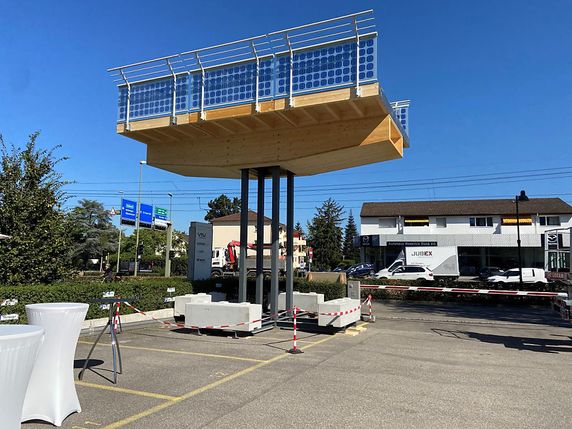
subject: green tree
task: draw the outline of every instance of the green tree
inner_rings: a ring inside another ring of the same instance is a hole
[[[300,222],[297,222],[295,226],[294,227],[294,232],[296,232],[303,236],[305,235],[305,233],[302,226]]]
[[[343,207],[330,198],[323,203],[322,207],[318,208],[316,213],[311,222],[308,223],[309,241],[314,250],[314,267],[318,270],[330,270],[339,264],[342,259],[341,246],[342,248],[342,230],[341,225],[342,219]]]
[[[4,240],[0,245],[0,284],[49,283],[62,278],[69,272],[71,267],[70,248],[70,236],[62,206],[68,197],[62,189],[68,182],[63,181],[60,173],[56,171],[57,165],[67,158],[56,158],[53,152],[61,146],[54,147],[50,150],[38,149],[36,143],[40,132],[32,133],[24,148],[13,146],[8,147],[0,135],[1,164],[0,173],[0,233],[12,236],[11,240]]]
[[[344,234],[343,246],[342,250],[344,258],[348,260],[359,261],[360,257],[359,253],[359,249],[354,246],[355,239],[358,235],[356,224],[353,215],[352,211],[350,210],[345,229]]]
[[[220,196],[208,202],[209,209],[204,219],[209,222],[216,218],[233,214],[240,212],[240,199],[236,197],[232,199],[228,198],[225,194],[221,194]]]
[[[140,230],[139,243],[143,245],[143,259],[165,258],[167,233],[164,231],[142,228]],[[122,244],[121,255],[123,259],[133,259],[135,256],[136,235],[134,231],[131,235],[126,237]],[[186,256],[188,238],[182,231],[173,230],[172,250],[176,250],[183,249],[181,257]]]
[[[73,251],[72,256],[74,264],[77,268],[85,268],[88,259],[95,258],[99,258],[103,256],[117,251],[118,243],[118,229],[112,224],[110,212],[104,209],[103,204],[97,201],[83,199],[68,215],[73,241]]]

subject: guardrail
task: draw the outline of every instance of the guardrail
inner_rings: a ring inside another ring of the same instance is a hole
[[[377,37],[372,9],[356,13],[218,45],[112,68],[108,70],[119,86],[118,122],[124,123],[128,131],[130,121],[169,116],[174,124],[178,113],[199,112],[204,120],[206,110],[226,106],[255,102],[257,112],[261,101],[287,97],[291,107],[295,95],[344,87],[354,87],[359,96],[360,85],[377,81]]]

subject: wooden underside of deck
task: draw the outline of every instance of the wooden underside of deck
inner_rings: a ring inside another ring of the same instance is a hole
[[[118,124],[116,132],[147,144],[147,163],[152,166],[187,176],[238,178],[242,168],[257,168],[277,165],[300,176],[310,175],[394,159],[402,157],[404,147],[408,145],[379,96],[378,83],[361,86],[361,96],[357,97],[353,88],[342,89],[294,97],[292,108],[285,99],[260,102],[260,112],[256,112],[254,104],[243,105],[206,111],[204,120],[197,112],[177,116],[175,125],[171,123],[172,118],[167,117],[131,122],[129,131],[125,130],[124,124]]]

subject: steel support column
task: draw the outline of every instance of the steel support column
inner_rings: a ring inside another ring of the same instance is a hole
[[[280,169],[277,165],[272,168],[272,213],[271,236],[271,241],[272,245],[271,250],[271,296],[270,303],[271,313],[274,318],[277,318],[278,306],[279,282],[279,222],[280,200]]]
[[[263,304],[263,294],[264,272],[264,205],[265,199],[264,195],[265,191],[265,171],[259,168],[258,173],[257,204],[257,221],[256,228],[257,226],[256,261],[256,285],[255,304]]]
[[[248,227],[248,214],[249,180],[249,169],[241,169],[241,200],[240,223],[240,246],[239,269],[239,281],[238,302],[246,302],[247,298],[247,269],[246,265],[247,251]]]
[[[293,284],[294,280],[293,259],[294,247],[293,243],[294,221],[294,174],[288,170],[287,177],[287,232],[286,237],[287,241],[286,246],[286,309],[290,309],[293,308]]]

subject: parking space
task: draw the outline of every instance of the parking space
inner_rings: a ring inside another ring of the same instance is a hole
[[[375,324],[360,323],[359,328],[335,335],[300,334],[304,354],[292,355],[285,353],[291,346],[291,331],[276,329],[253,336],[235,339],[225,335],[198,336],[185,330],[170,330],[154,324],[127,330],[120,336],[125,371],[116,387],[101,377],[110,377],[111,352],[108,340],[96,349],[93,359],[97,365],[76,385],[84,412],[68,417],[62,427],[71,429],[116,428],[160,428],[308,427],[361,426],[399,428],[419,427],[464,428],[496,427],[513,428],[569,427],[569,399],[572,394],[571,328],[547,309],[477,306],[457,304],[374,304],[377,319]],[[78,365],[86,355],[94,338],[89,336],[80,339],[76,355]],[[23,428],[45,428],[43,423],[26,423]]]

